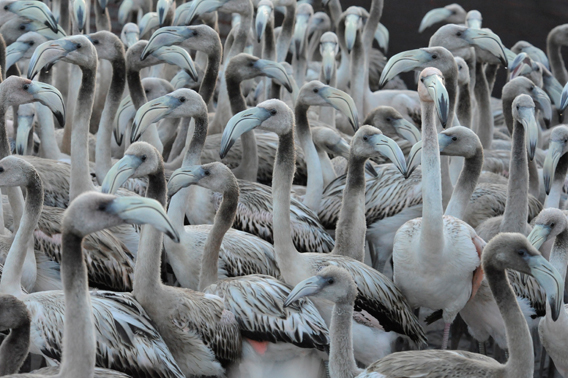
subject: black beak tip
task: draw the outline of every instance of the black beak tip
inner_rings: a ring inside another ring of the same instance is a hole
[[[226,157],[228,150],[229,149],[221,149],[220,152],[220,158],[223,159]]]
[[[56,112],[55,115],[56,118],[59,123],[61,127],[65,126],[65,118],[61,112]]]
[[[550,126],[551,120],[546,118],[544,118],[544,122],[546,127],[549,128]]]
[[[286,90],[290,93],[294,92],[293,91],[293,89],[291,85],[287,83],[285,85]]]
[[[17,149],[17,154],[22,155],[24,155],[23,147],[18,146]]]

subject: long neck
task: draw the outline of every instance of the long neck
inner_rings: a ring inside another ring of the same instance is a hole
[[[342,10],[341,4],[339,0],[330,0],[328,3],[328,13],[330,17],[332,25],[332,31],[336,29],[338,23],[341,16]]]
[[[423,214],[420,240],[422,245],[427,246],[433,251],[440,250],[443,245],[443,223],[442,218],[443,214],[441,180],[440,161],[438,140],[435,123],[435,111],[433,103],[422,103],[422,139],[423,143],[422,156],[422,182]]]
[[[199,92],[203,99],[206,104],[209,104],[213,96],[215,90],[217,78],[219,73],[219,69],[220,61],[222,54],[222,46],[220,41],[217,37],[211,45],[211,49],[208,53],[207,67],[200,87]]]
[[[27,356],[29,351],[30,337],[30,319],[26,316],[27,312],[25,305],[21,302],[17,302],[17,306],[22,308],[17,309],[18,314],[23,318],[21,319],[13,319],[22,323],[17,326],[12,327],[9,335],[4,340],[0,346],[0,376],[3,376],[13,374],[17,374],[20,368]],[[5,307],[3,310],[6,311]]]
[[[22,271],[28,250],[28,242],[33,238],[33,234],[38,222],[43,204],[43,198],[44,194],[41,179],[35,170],[31,175],[29,183],[26,188],[27,192],[25,203],[25,210],[20,225],[12,243],[5,262],[3,273],[0,283],[0,292],[10,294],[18,297],[22,295],[21,286]]]
[[[560,206],[560,202],[563,190],[563,188],[567,172],[568,172],[568,155],[563,155],[560,159],[557,165],[556,169],[554,173],[554,179],[551,185],[550,192],[546,199],[544,204],[544,208],[550,208],[548,207],[559,208]]]
[[[277,62],[281,62],[285,60],[291,42],[293,29],[295,24],[295,17],[296,3],[294,0],[291,5],[286,6],[286,14],[283,21],[282,25],[282,29],[279,37],[276,43],[276,56]]]
[[[547,53],[552,71],[553,74],[562,86],[568,81],[568,76],[563,59],[561,55],[561,45],[554,42],[552,36],[552,32],[547,39]]]
[[[77,105],[73,121],[73,125],[74,129],[71,138],[71,165],[70,202],[83,192],[94,190],[94,186],[91,180],[90,175],[88,153],[88,144],[89,124],[94,100],[97,63],[95,59],[91,68],[82,68],[82,81],[77,100]]]
[[[82,237],[64,231],[62,239],[61,273],[63,288],[65,296],[65,320],[63,338],[63,352],[60,375],[67,377],[92,377],[94,373],[96,350],[96,339],[90,297],[88,290],[87,271],[81,245]]]
[[[357,367],[353,352],[352,331],[353,303],[336,303],[333,308],[330,326],[330,346],[329,369],[330,376],[334,378],[352,378],[357,376],[361,371]]]
[[[248,1],[250,10],[251,11],[247,12],[240,13],[241,19],[234,41],[227,57],[226,62],[229,62],[231,58],[240,53],[243,52],[246,46],[248,36],[252,26],[253,20],[253,9],[252,2]]]
[[[336,229],[336,242],[335,247],[332,253],[337,255],[348,256],[362,262],[364,259],[364,248],[366,227],[365,208],[365,163],[367,159],[357,156],[351,153],[349,159],[346,186],[344,190],[342,204]]]
[[[465,159],[465,163],[461,172],[449,203],[444,214],[464,220],[464,214],[472,194],[474,191],[482,171],[483,161],[483,148],[479,145],[473,157]]]
[[[459,91],[457,109],[456,111],[458,118],[463,126],[470,128],[472,128],[472,111],[471,94],[470,85],[471,84],[467,83],[459,87]]]
[[[98,128],[95,156],[96,166],[96,173],[99,183],[102,183],[108,171],[112,167],[111,150],[110,148],[111,144],[113,119],[118,109],[124,91],[126,80],[126,71],[124,55],[111,62],[113,71],[111,84],[108,92]]]
[[[55,160],[60,159],[61,155],[61,152],[56,141],[55,132],[55,127],[54,118],[49,108],[39,103],[36,103],[37,118],[42,120],[39,124],[37,130],[36,128],[39,137],[42,142],[40,146],[40,151],[39,153],[40,157]],[[49,84],[52,84],[52,70],[48,71],[41,69],[39,76],[39,81]]]
[[[161,279],[160,275],[161,263],[161,257],[163,234],[151,225],[144,225],[140,234],[139,249],[134,271],[133,295],[140,301],[151,300],[152,297],[161,286]],[[154,199],[161,203],[165,208],[166,202],[166,183],[163,166],[161,163],[158,170],[152,174],[148,176],[148,183],[146,197]]]
[[[273,199],[273,229],[279,231],[274,233],[274,245],[275,253],[278,265],[286,282],[290,284],[295,284],[295,278],[293,274],[297,268],[296,261],[299,254],[295,248],[291,235],[290,207],[291,201],[290,196],[295,167],[294,134],[293,130],[288,133],[280,136],[276,159],[273,171],[272,195]]]
[[[320,208],[323,191],[323,177],[321,171],[321,164],[315,146],[313,142],[310,128],[307,116],[307,111],[309,106],[298,101],[295,108],[296,129],[298,134],[298,138],[303,149],[308,171],[308,180],[306,192],[303,203],[317,214]]]
[[[375,33],[379,24],[382,15],[384,0],[373,0],[371,6],[369,13],[369,17],[365,25],[362,35],[362,39],[364,51],[364,67],[363,69],[364,81],[361,87],[363,91],[363,100],[364,96],[371,93],[369,86],[369,66],[371,58],[371,54]],[[359,113],[365,115],[367,112]]]
[[[483,64],[477,63],[476,66],[476,80],[474,88],[475,97],[477,101],[478,109],[478,120],[477,133],[484,149],[491,149],[491,146],[493,138],[493,130],[494,126],[493,115],[491,109],[489,87],[483,69]]]
[[[513,131],[513,143],[510,162],[509,175],[506,204],[501,226],[501,232],[514,232],[525,233],[528,216],[528,177],[527,154],[525,143],[525,131],[523,126],[516,121]]]
[[[550,256],[550,263],[556,268],[560,275],[565,281],[566,277],[567,268],[568,260],[568,230],[565,230],[556,236],[555,242],[552,250]]]
[[[99,31],[105,30],[107,31],[111,31],[111,23],[110,18],[109,11],[100,7],[100,5],[97,1],[94,5],[95,11],[95,20],[96,30]]]
[[[258,170],[258,162],[257,143],[254,132],[251,130],[241,135],[242,149],[242,154],[239,166],[233,170],[233,172],[237,178],[255,182],[257,178]],[[231,106],[231,110],[234,115],[246,109],[246,103],[241,91],[240,86],[242,79],[234,75],[226,75],[227,87]]]
[[[325,150],[321,149],[316,146],[322,170],[323,183],[323,187],[326,188],[337,176],[330,158],[328,154]]]
[[[446,83],[446,87],[449,99],[448,123],[449,121],[450,125],[460,125],[455,123],[456,119],[456,110],[458,86],[457,77],[458,75],[457,70],[457,66],[454,64],[451,69],[444,73]]]
[[[199,291],[203,291],[208,286],[217,282],[218,276],[218,263],[220,248],[225,234],[231,227],[235,218],[237,210],[239,194],[238,185],[234,179],[234,182],[223,192],[223,199],[214,220],[213,226],[207,237],[202,257],[201,266],[201,272],[199,278]]]
[[[137,110],[148,101],[146,97],[141,78],[139,69],[128,68],[126,74],[129,92],[132,100],[132,102],[136,109]]]
[[[505,323],[507,340],[507,344],[509,348],[509,358],[504,368],[508,372],[507,377],[511,377],[528,378],[533,376],[534,366],[533,344],[526,321],[517,303],[515,295],[510,286],[506,276],[505,271],[496,269],[492,267],[486,267],[485,272],[490,287],[501,314]]]
[[[368,86],[368,82],[364,82],[366,77],[365,69],[361,67],[361,62],[365,60],[365,47],[361,40],[361,34],[358,29],[355,43],[351,52],[350,60],[351,59],[350,65],[351,77],[351,94],[357,106],[358,113],[364,115],[365,114],[364,100],[365,90]]]

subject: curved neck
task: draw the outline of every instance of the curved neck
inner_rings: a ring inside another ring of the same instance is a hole
[[[474,191],[482,171],[483,161],[483,148],[479,145],[473,157],[465,159],[464,165],[452,194],[452,196],[444,214],[449,215],[463,220],[465,211],[467,207],[472,194]]]
[[[472,127],[472,111],[471,92],[469,82],[459,87],[459,91],[457,107],[456,113],[458,118],[463,126],[467,127],[471,129]]]
[[[112,79],[106,99],[103,112],[102,113],[98,129],[95,155],[96,167],[96,173],[99,183],[102,183],[108,171],[112,166],[111,149],[112,128],[114,117],[118,109],[124,91],[126,80],[126,71],[124,53],[118,58],[111,62],[112,66]]]
[[[202,80],[201,85],[199,89],[199,93],[202,97],[205,103],[208,104],[211,100],[215,91],[216,83],[219,72],[220,61],[222,54],[222,47],[221,42],[218,37],[217,37],[210,46],[211,50],[207,51],[207,64],[206,71]]]
[[[87,271],[83,256],[81,243],[83,238],[64,230],[62,238],[61,273],[63,287],[65,298],[65,309],[64,313],[65,319],[63,338],[63,355],[61,360],[60,377],[90,377],[94,375],[94,371],[96,352],[96,341],[95,328],[93,322],[92,307],[88,290]]]
[[[202,257],[201,266],[201,272],[199,278],[199,291],[203,291],[208,286],[216,283],[218,279],[218,263],[220,248],[225,234],[231,227],[235,218],[237,210],[239,195],[239,189],[236,180],[232,178],[232,182],[224,192],[222,201],[218,211],[215,216],[214,223],[207,237]]]
[[[422,102],[422,139],[423,143],[422,156],[422,183],[423,213],[420,238],[421,245],[428,246],[429,251],[441,251],[444,243],[443,236],[443,222],[442,218],[443,214],[439,147],[435,123],[435,111],[433,103],[426,103]]]
[[[239,166],[232,170],[237,178],[246,180],[256,182],[258,171],[258,162],[257,143],[254,132],[251,130],[241,135],[242,149],[242,154]],[[240,86],[243,79],[234,75],[226,75],[227,87],[231,106],[231,110],[234,115],[247,109],[244,96],[242,94]]]
[[[283,21],[280,35],[276,43],[276,61],[279,62],[285,61],[292,38],[292,34],[295,23],[295,19],[296,3],[294,0],[291,5],[286,6],[286,14]]]
[[[315,146],[313,142],[307,114],[309,106],[298,101],[295,108],[296,129],[299,141],[304,152],[308,173],[308,179],[306,192],[303,203],[316,213],[320,210],[321,200],[323,193],[323,178],[321,170],[321,164]]]
[[[28,354],[30,342],[30,320],[26,315],[27,310],[24,304],[22,304],[23,309],[21,309],[23,317],[23,324],[18,327],[12,328],[9,335],[4,340],[0,346],[0,376],[15,374],[17,374]]]
[[[3,273],[0,282],[0,292],[10,294],[19,297],[23,294],[21,288],[22,271],[28,250],[28,243],[33,237],[33,233],[37,225],[42,210],[44,193],[43,187],[39,176],[36,171],[31,171],[28,184],[26,187],[27,194],[25,202],[25,210],[19,227],[17,231],[5,261]]]
[[[127,78],[128,87],[132,102],[136,109],[137,110],[148,101],[146,97],[141,78],[139,70],[128,67],[127,68],[126,76]]]
[[[350,153],[348,167],[346,182],[336,230],[336,240],[335,247],[332,252],[334,254],[351,257],[356,260],[363,262],[364,258],[364,248],[366,227],[365,208],[365,191],[366,187],[365,172],[365,163],[367,159]]]
[[[97,62],[95,58],[91,67],[82,67],[82,81],[77,100],[77,104],[73,121],[73,131],[71,137],[71,178],[69,198],[70,202],[74,200],[79,195],[87,191],[94,190],[94,186],[91,180],[89,167],[88,150],[89,121],[91,116],[95,92],[95,86],[97,67]]]
[[[528,378],[533,376],[534,366],[533,344],[526,321],[517,303],[516,298],[509,284],[505,271],[485,266],[485,273],[490,287],[501,314],[505,323],[506,330],[507,344],[509,348],[509,358],[505,366],[507,372],[506,376],[511,377]]]
[[[336,303],[333,308],[330,326],[330,345],[329,372],[331,377],[344,378],[352,378],[357,376],[361,371],[357,367],[353,352],[352,329],[353,303]]]
[[[552,72],[561,85],[565,85],[568,80],[568,73],[565,67],[563,59],[561,55],[561,46],[555,43],[551,35],[547,39],[547,53],[549,60]]]
[[[279,136],[279,144],[276,155],[276,159],[273,170],[272,194],[273,202],[273,229],[280,231],[274,233],[274,249],[278,265],[286,282],[290,284],[296,284],[294,274],[298,267],[297,262],[299,254],[294,245],[291,234],[290,208],[291,200],[290,196],[295,167],[294,134],[293,129],[289,133]]]
[[[506,203],[500,231],[503,232],[517,232],[525,234],[527,220],[528,218],[528,176],[527,153],[525,143],[525,131],[522,124],[515,122],[512,138],[513,142],[510,163]]]
[[[248,0],[249,6],[246,8],[250,11],[240,13],[241,19],[234,41],[228,54],[226,58],[226,62],[229,62],[231,58],[240,53],[244,51],[247,43],[247,39],[252,26],[253,20],[253,7],[252,2]]]
[[[484,149],[491,149],[494,125],[493,116],[491,109],[489,88],[483,68],[483,64],[477,63],[475,68],[476,72],[476,79],[474,88],[474,92],[478,108],[478,118],[477,133]]]

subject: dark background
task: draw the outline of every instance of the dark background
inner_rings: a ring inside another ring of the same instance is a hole
[[[501,39],[505,46],[510,48],[519,40],[526,40],[546,52],[546,38],[549,31],[557,25],[568,23],[568,0],[551,0],[547,1],[527,0],[469,0],[458,3],[467,11],[476,9],[483,15],[483,26],[492,29]],[[435,25],[425,30],[422,34],[418,34],[418,28],[423,17],[429,10],[450,4],[450,1],[436,0],[385,0],[383,14],[381,21],[388,29],[390,33],[390,41],[388,53],[388,57],[403,51],[427,46],[430,37],[441,24]],[[342,0],[343,10],[352,5],[362,6],[368,10],[371,4],[371,0]],[[505,82],[506,71],[501,68],[493,95],[499,98],[502,86]],[[113,18],[113,32],[120,33],[121,27],[116,21],[118,5],[111,2],[110,11]],[[230,21],[230,15],[219,20],[226,25],[220,25],[221,32],[226,31],[226,26]],[[321,9],[321,0],[313,0],[315,11]],[[412,76],[404,76],[409,88],[413,87]],[[564,52],[566,62],[568,60],[568,52]],[[94,16],[91,23],[94,31]]]

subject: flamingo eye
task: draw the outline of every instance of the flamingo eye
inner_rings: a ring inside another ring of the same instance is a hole
[[[271,109],[270,111],[271,115],[273,115],[277,114],[277,110],[275,109]]]
[[[463,32],[459,31],[455,34],[459,37],[463,34],[461,33]]]
[[[432,59],[437,59],[437,55],[435,53],[433,56],[432,54]]]
[[[181,97],[180,96],[179,101],[183,103],[184,102],[186,101],[185,97]]]
[[[452,141],[457,141],[458,138],[455,136],[453,136],[452,139]]]
[[[145,154],[141,156],[141,160],[144,161],[148,160],[147,159],[147,157]]]
[[[318,88],[314,88],[313,91],[314,93],[318,93],[319,92]]]
[[[205,170],[204,173],[205,176],[209,176],[210,175],[210,171],[209,170]]]
[[[28,90],[29,88],[29,84],[24,84],[23,88],[24,90]]]
[[[366,142],[368,140],[368,136],[364,136],[363,138]]]

